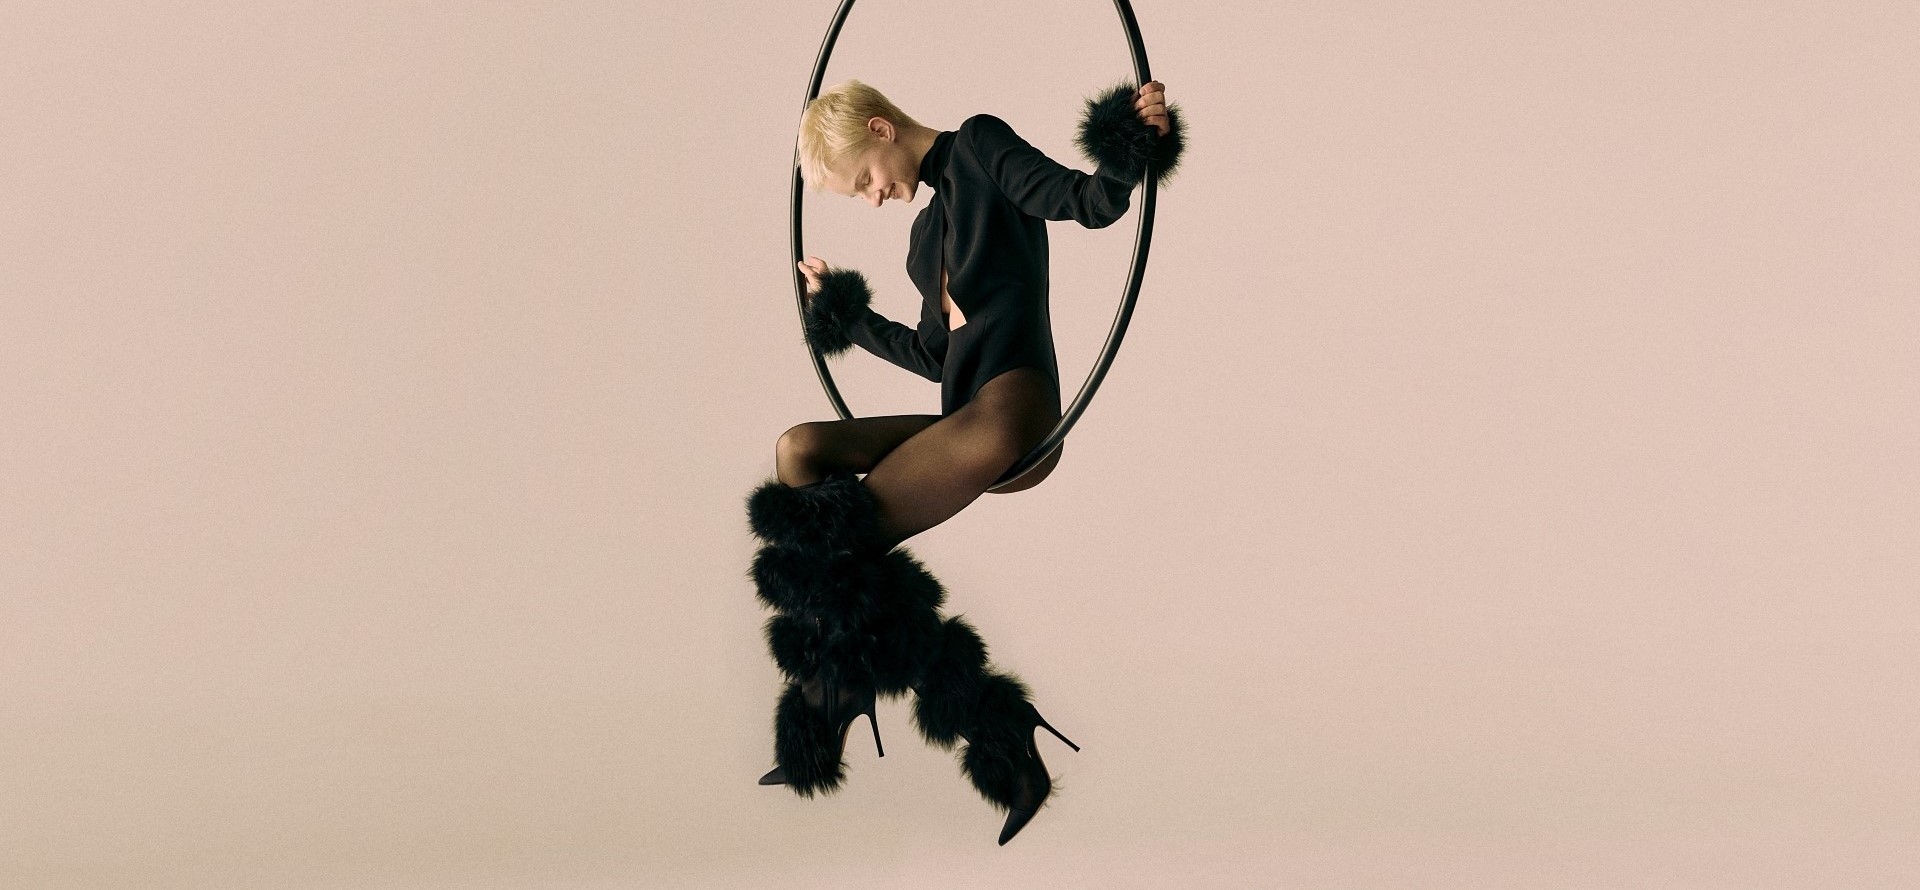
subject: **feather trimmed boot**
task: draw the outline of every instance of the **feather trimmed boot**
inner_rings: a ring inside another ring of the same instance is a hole
[[[1054,785],[1033,741],[1037,728],[1045,728],[1076,751],[1080,748],[1047,723],[1031,703],[1029,688],[1015,675],[988,667],[987,647],[963,616],[940,617],[947,596],[943,585],[905,547],[881,551],[873,495],[856,475],[843,472],[810,486],[794,487],[768,480],[748,497],[749,525],[765,545],[755,555],[751,572],[761,604],[773,610],[763,629],[770,653],[786,681],[774,718],[776,766],[759,780],[762,785],[785,784],[802,797],[838,792],[845,779],[844,744],[853,720],[864,712],[872,723],[876,698],[915,693],[913,721],[927,742],[949,751],[964,740],[959,758],[962,771],[985,800],[1007,815],[998,842],[1004,846],[1050,798]],[[876,725],[875,746],[883,753]]]
[[[785,784],[801,797],[838,792],[845,780],[844,745],[852,721],[864,712],[873,726],[876,748],[884,757],[874,712],[878,697],[900,697],[922,672],[939,630],[938,610],[945,593],[908,552],[881,550],[875,501],[855,473],[839,473],[811,486],[791,487],[772,479],[756,488],[746,501],[750,528],[765,544],[755,555],[750,573],[761,604],[774,610],[762,629],[773,659],[786,681],[774,716],[775,768],[760,778],[760,785]]]
[[[915,687],[916,699],[913,715],[916,726],[928,743],[950,750],[964,739],[960,760],[962,770],[983,798],[997,810],[1008,813],[997,843],[1004,845],[1026,825],[1050,797],[1054,785],[1034,742],[1035,729],[1044,727],[1077,752],[1080,748],[1051,726],[1031,704],[1029,687],[1014,674],[988,667],[987,648],[975,629],[960,615],[942,621],[937,647]]]

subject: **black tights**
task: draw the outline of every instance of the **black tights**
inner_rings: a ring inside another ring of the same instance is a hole
[[[779,481],[794,487],[816,483],[835,471],[865,472],[865,483],[876,498],[883,539],[889,548],[950,518],[990,488],[1016,462],[1044,439],[1061,417],[1059,397],[1050,379],[1036,368],[1020,368],[1000,374],[982,386],[974,398],[951,415],[898,415],[803,423],[784,432],[776,446],[776,468]],[[995,493],[1017,491],[1037,485],[1057,463],[1063,446],[1011,485]]]

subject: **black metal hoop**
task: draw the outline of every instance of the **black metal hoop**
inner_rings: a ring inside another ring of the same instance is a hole
[[[1002,476],[989,490],[998,490],[1014,482],[1055,451],[1090,402],[1116,355],[1127,330],[1143,279],[1151,241],[1156,191],[1155,172],[1150,163],[1145,171],[1137,224],[1135,246],[1123,298],[1102,350],[1086,382],[1049,435]],[[796,309],[804,321],[807,280],[797,267],[805,256],[801,238],[804,179],[798,167],[798,149],[796,145],[790,224],[792,257],[788,267],[795,280]],[[818,95],[831,52],[855,0],[842,0],[829,26],[811,75],[801,110]],[[1138,25],[1128,0],[1113,0],[1129,45],[1137,83],[1143,85],[1151,81],[1147,58]],[[837,414],[844,420],[853,417],[838,391],[820,353],[809,344],[809,351],[818,377]]]

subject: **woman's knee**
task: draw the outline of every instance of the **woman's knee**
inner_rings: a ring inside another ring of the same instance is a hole
[[[781,435],[776,443],[776,468],[783,476],[792,473],[803,473],[818,463],[827,446],[822,424],[815,422],[804,422],[790,428]]]

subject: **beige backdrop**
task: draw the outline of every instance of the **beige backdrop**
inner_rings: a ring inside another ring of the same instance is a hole
[[[1010,846],[951,756],[919,742],[904,701],[883,703],[884,761],[857,727],[845,792],[811,802],[762,786],[778,678],[760,639],[742,504],[788,425],[832,416],[799,342],[786,225],[793,126],[832,3],[8,3],[0,39],[0,885],[8,888],[1301,887],[1914,887],[1918,881],[1920,417],[1920,8],[1909,2],[1137,4],[1157,75],[1188,114],[1192,149],[1161,201],[1151,266],[1127,344],[1052,479],[1026,494],[987,497],[910,544],[1081,753],[1040,737],[1062,792]],[[848,24],[827,80],[866,79],[941,129],[988,110],[1066,164],[1080,98],[1129,73],[1108,4],[867,0]],[[1105,231],[1053,223],[1054,309],[1065,376],[1082,379],[1110,322],[1133,233],[1133,216]],[[903,254],[921,199],[877,211],[842,197],[809,198],[808,251],[869,272],[888,315],[915,317]],[[835,364],[859,413],[936,412],[938,387],[860,353]]]

